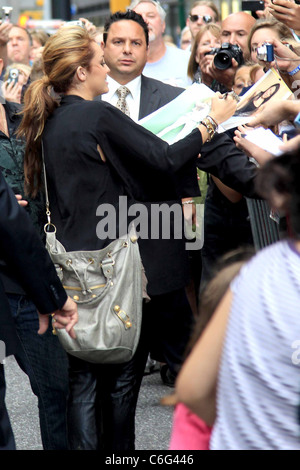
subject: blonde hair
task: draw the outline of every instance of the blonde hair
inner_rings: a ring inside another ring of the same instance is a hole
[[[188,70],[187,68],[188,76],[192,79],[193,79],[196,72],[199,64],[195,61],[198,46],[201,39],[204,34],[208,31],[209,31],[218,39],[221,35],[221,28],[217,25],[213,23],[208,23],[210,24],[203,25],[199,30],[195,38],[195,40],[193,44],[191,53],[188,65]]]
[[[40,79],[33,82],[28,88],[24,97],[24,105],[23,116],[17,136],[26,138],[26,145],[24,162],[25,184],[26,192],[30,194],[34,197],[41,186],[41,160],[40,156],[41,142],[41,138],[47,118],[52,114],[59,104],[58,99],[53,97],[53,91],[58,94],[63,94],[67,92],[72,84],[78,67],[81,66],[88,69],[91,61],[94,56],[94,50],[92,46],[95,42],[92,36],[88,33],[86,29],[79,26],[62,28],[47,41],[42,55],[44,76]]]

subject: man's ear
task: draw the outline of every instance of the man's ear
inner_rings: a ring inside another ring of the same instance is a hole
[[[4,62],[2,58],[0,58],[0,75],[1,75],[3,70],[4,64]]]
[[[105,46],[104,41],[101,41],[100,46],[104,52],[104,50]]]
[[[165,20],[163,23],[163,35],[165,33],[166,25]]]

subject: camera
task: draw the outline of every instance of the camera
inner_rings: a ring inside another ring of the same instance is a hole
[[[83,21],[79,20],[75,20],[73,21],[66,22],[63,26],[65,27],[72,26],[82,26],[80,27],[85,28],[85,25]]]
[[[262,0],[255,1],[249,0],[246,0],[242,1],[242,11],[249,11],[253,12],[266,9],[265,8],[264,1]]]
[[[8,83],[10,83],[14,81],[14,87],[18,82],[19,74],[19,70],[16,68],[12,68],[9,72]]]
[[[14,7],[4,6],[2,8],[2,23],[9,23],[10,21],[11,13]]]
[[[257,59],[261,61],[268,62],[272,62],[274,59],[274,49],[273,45],[268,43],[264,43],[262,46],[257,48]]]
[[[229,43],[223,43],[220,48],[215,48],[205,54],[206,55],[215,55],[214,60],[214,64],[217,69],[222,70],[226,70],[232,66],[232,59],[235,59],[237,61],[238,65],[242,65],[244,62],[243,55],[242,51],[238,45],[233,45]]]

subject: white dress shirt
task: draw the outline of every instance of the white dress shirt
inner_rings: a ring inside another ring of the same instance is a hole
[[[125,85],[130,91],[126,98],[130,113],[130,118],[137,122],[138,121],[140,105],[141,81],[141,76],[138,76],[133,80],[129,82]],[[102,100],[108,102],[115,107],[118,100],[118,96],[116,92],[121,85],[119,83],[109,76],[107,76],[107,79],[109,90],[107,93],[102,95]]]

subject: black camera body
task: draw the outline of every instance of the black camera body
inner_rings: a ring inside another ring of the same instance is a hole
[[[232,59],[235,59],[237,61],[238,65],[242,65],[244,63],[243,54],[241,48],[237,45],[233,45],[229,43],[223,43],[220,48],[214,48],[209,52],[204,55],[214,55],[214,64],[217,69],[222,70],[226,70],[232,66]]]

